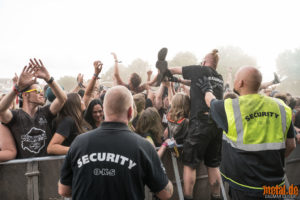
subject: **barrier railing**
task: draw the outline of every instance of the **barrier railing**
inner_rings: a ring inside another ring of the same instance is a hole
[[[9,200],[20,199],[36,200],[37,199],[64,199],[58,195],[57,188],[57,183],[59,179],[61,165],[62,165],[65,156],[50,156],[48,157],[42,157],[26,159],[18,159],[0,163],[0,195],[1,199]],[[166,169],[167,175],[174,185],[174,194],[172,199],[183,199],[182,184],[183,165],[180,158],[178,159],[173,152],[168,149],[162,158],[162,161]],[[300,181],[300,145],[297,145],[296,149],[286,161],[286,174],[289,179],[289,184],[299,185]],[[210,190],[206,168],[202,163],[197,169],[197,174],[196,183],[194,189],[194,199],[210,199]],[[226,199],[226,189],[222,183],[221,188],[223,199]],[[147,200],[152,199],[152,195],[149,190],[145,189],[146,193],[145,195]]]

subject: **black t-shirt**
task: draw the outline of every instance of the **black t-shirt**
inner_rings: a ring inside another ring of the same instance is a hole
[[[161,191],[166,187],[168,180],[156,151],[148,141],[136,134],[130,131],[125,124],[116,122],[103,122],[100,127],[87,133],[77,136],[73,142],[67,155],[61,171],[61,183],[72,187],[72,199],[119,199],[126,199],[131,200],[140,199],[144,199],[144,186],[146,185],[155,193]]]
[[[223,140],[222,147],[222,161],[220,169],[222,173],[231,176],[228,178],[240,177],[243,184],[255,186],[260,185],[268,185],[272,186],[281,183],[284,172],[285,149],[276,150],[254,151],[246,151],[233,148],[231,146],[227,141]],[[224,103],[224,100],[217,100],[215,99],[211,101],[210,112],[211,116],[220,128],[221,128],[226,132],[228,132],[228,126]],[[294,128],[292,123],[292,121],[287,134],[287,138],[294,138],[295,136]],[[237,185],[230,181],[231,186],[241,190],[245,190],[246,189]],[[240,180],[234,180],[238,182]]]
[[[60,121],[55,132],[65,137],[66,138],[62,144],[62,145],[66,146],[70,146],[72,142],[79,133],[78,129],[77,128],[74,120],[70,117],[64,117],[61,122]]]
[[[17,153],[17,158],[25,158],[36,157],[47,156],[47,147],[52,137],[51,128],[52,130],[52,121],[55,116],[50,112],[50,105],[48,105],[43,107],[39,107],[33,118],[31,116],[21,109],[13,110],[12,112],[13,116],[11,121],[7,125],[10,129],[16,143]]]
[[[175,138],[177,144],[183,144],[188,134],[188,129],[189,119],[185,118],[182,119],[177,121],[178,122],[170,121],[169,119],[168,124],[168,131],[169,137],[174,137],[174,140]]]
[[[197,118],[203,113],[210,111],[205,102],[204,95],[199,87],[195,86],[198,80],[198,78],[206,76],[210,81],[211,84],[213,88],[213,93],[216,97],[218,99],[223,99],[223,79],[222,77],[217,71],[210,67],[206,67],[197,65],[192,65],[194,66],[186,66],[182,68],[182,74],[184,79],[188,79],[191,80],[190,94],[191,100],[191,108],[190,119],[191,121]]]

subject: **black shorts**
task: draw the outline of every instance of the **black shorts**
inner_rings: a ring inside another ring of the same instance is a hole
[[[220,166],[221,158],[222,136],[222,129],[217,128],[217,126],[214,121],[213,121],[207,116],[205,116],[200,119],[191,121],[189,125],[188,136],[184,143],[183,150],[183,164],[192,168],[195,169],[199,166],[201,161],[204,161],[205,166],[214,168]]]

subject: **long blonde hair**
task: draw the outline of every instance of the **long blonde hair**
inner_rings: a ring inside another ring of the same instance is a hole
[[[175,122],[183,118],[187,118],[189,117],[190,109],[190,100],[189,96],[183,93],[177,93],[177,94],[173,96],[171,106],[171,108],[169,112],[169,119]]]

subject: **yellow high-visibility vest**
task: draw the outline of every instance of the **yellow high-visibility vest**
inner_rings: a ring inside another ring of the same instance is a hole
[[[252,95],[247,95],[234,99],[226,99],[224,103],[228,125],[228,133],[223,134],[223,139],[230,143],[233,148],[236,148],[241,150],[250,151],[277,150],[285,148],[285,142],[287,135],[289,125],[290,126],[292,118],[292,110],[281,100],[257,94],[250,94]]]

